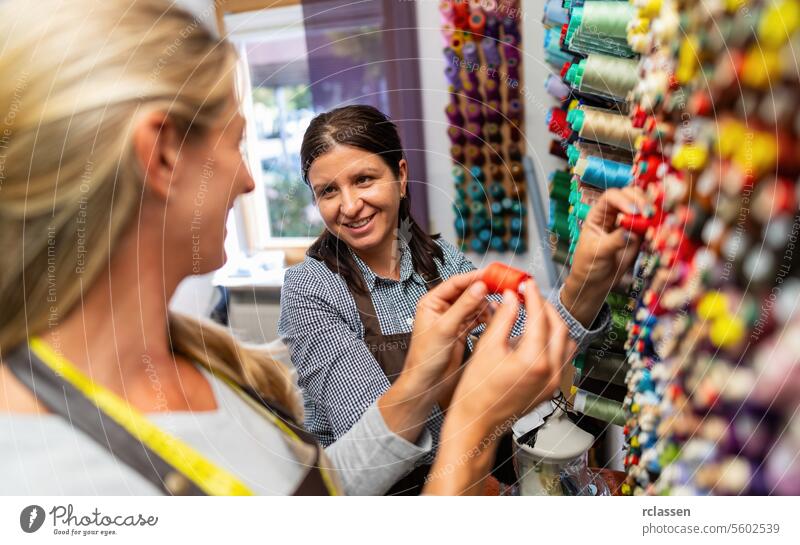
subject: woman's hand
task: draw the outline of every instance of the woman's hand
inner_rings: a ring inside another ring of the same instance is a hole
[[[574,254],[573,263],[561,294],[561,301],[567,310],[587,328],[591,326],[609,292],[626,272],[630,270],[639,251],[641,240],[639,236],[621,227],[616,227],[616,220],[619,213],[641,214],[647,205],[643,191],[637,187],[629,187],[622,189],[608,189],[592,207],[582,227],[578,244]]]
[[[467,336],[482,322],[488,321],[490,304],[486,299],[488,292],[486,285],[481,280],[481,271],[473,271],[469,273],[453,276],[428,292],[417,304],[411,342],[402,375],[417,385],[417,389],[431,393],[439,403],[448,400],[459,374],[465,349]]]
[[[388,429],[410,441],[415,442],[436,401],[445,406],[458,379],[467,336],[479,324],[488,320],[490,304],[486,299],[488,289],[480,280],[480,271],[475,271],[451,277],[427,293],[418,303],[415,316],[411,342],[403,370],[393,385],[377,402]]]
[[[434,494],[458,494],[477,490],[477,486],[490,469],[497,440],[508,430],[515,419],[551,397],[558,389],[562,372],[572,357],[576,345],[569,338],[566,325],[552,306],[542,298],[534,281],[529,279],[524,286],[527,320],[525,331],[514,347],[508,338],[518,315],[517,295],[509,291],[504,294],[503,303],[495,313],[468,363],[455,392],[443,430],[440,450],[425,491]]]

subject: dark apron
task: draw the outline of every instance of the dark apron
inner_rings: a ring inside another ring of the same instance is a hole
[[[348,288],[354,300],[364,328],[364,341],[392,385],[403,369],[412,334],[406,333],[383,335],[375,308],[369,293],[357,294],[348,283]],[[492,475],[504,484],[513,484],[516,480],[516,474],[513,468],[511,438],[510,433],[500,439]],[[390,488],[386,495],[417,495],[421,493],[431,468],[429,463],[417,467]],[[428,289],[436,287],[442,280],[437,279],[427,283]],[[462,361],[467,361],[471,353],[467,344]]]
[[[364,341],[391,384],[393,384],[402,371],[411,339],[411,333],[404,333],[385,335],[381,332],[380,324],[371,297],[369,293],[357,293],[349,284],[348,287],[357,307],[364,329]],[[431,464],[424,464],[416,467],[387,491],[386,495],[420,495],[431,468]],[[431,287],[435,287],[441,281],[437,280],[430,283]]]

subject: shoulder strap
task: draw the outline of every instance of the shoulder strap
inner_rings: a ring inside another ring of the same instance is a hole
[[[27,342],[3,359],[4,363],[16,378],[33,392],[37,399],[51,411],[59,415],[111,453],[114,458],[124,462],[166,495],[205,495],[202,489],[167,462],[142,441],[137,439],[88,399],[74,386],[41,361],[31,349]]]

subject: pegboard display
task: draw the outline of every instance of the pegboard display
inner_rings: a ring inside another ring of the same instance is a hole
[[[577,381],[573,407],[599,419],[623,425],[627,445],[625,493],[638,495],[703,494],[800,494],[800,335],[800,268],[798,264],[800,145],[800,81],[796,52],[800,49],[800,3],[796,0],[732,0],[708,3],[693,0],[573,1],[550,0],[545,6],[545,56],[557,71],[545,84],[560,104],[549,115],[549,129],[556,139],[550,151],[566,160],[568,167],[551,175],[551,230],[557,258],[569,265],[583,218],[602,189],[633,184],[643,189],[650,205],[641,214],[620,216],[617,224],[641,235],[644,241],[633,271],[608,301],[615,313],[614,338],[625,338],[623,346],[583,355],[578,380],[594,376],[598,384],[620,385],[619,372],[623,372],[623,397],[585,390]],[[624,16],[627,48],[618,40]]]
[[[521,12],[518,0],[446,0],[440,3],[443,25],[445,73],[449,86],[449,102],[446,109],[455,196],[453,207],[455,214],[455,230],[462,250],[483,253],[488,251],[522,253],[527,250],[527,241],[524,156],[524,110],[522,97]]]

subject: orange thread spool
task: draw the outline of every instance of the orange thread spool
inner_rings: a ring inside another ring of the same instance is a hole
[[[518,294],[521,299],[521,295],[518,290],[521,285],[532,276],[526,272],[498,262],[493,262],[483,271],[482,280],[486,285],[489,293],[498,294],[503,294],[506,289]]]

